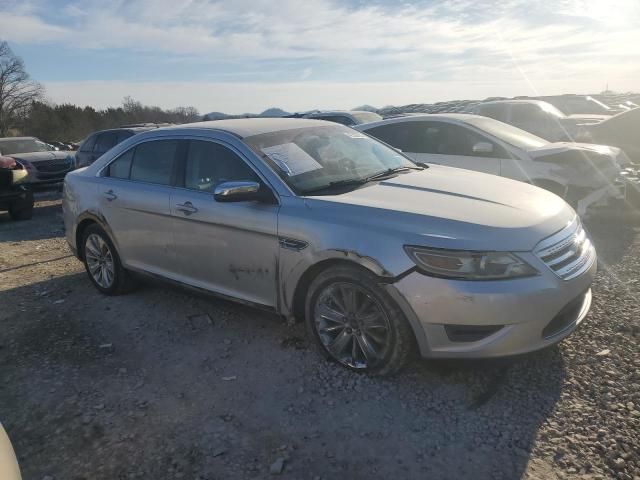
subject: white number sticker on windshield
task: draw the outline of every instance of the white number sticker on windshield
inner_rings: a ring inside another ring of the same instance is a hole
[[[293,143],[288,143],[264,148],[261,151],[268,156],[277,166],[289,176],[294,176],[323,168],[324,167],[297,145]]]

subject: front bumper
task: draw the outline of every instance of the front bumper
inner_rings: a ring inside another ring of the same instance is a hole
[[[520,354],[540,349],[558,342],[574,331],[588,313],[591,303],[591,285],[597,269],[595,257],[589,268],[576,278],[564,280],[555,275],[546,265],[533,254],[522,257],[541,272],[539,276],[520,279],[496,281],[463,281],[429,277],[416,271],[386,287],[412,324],[423,357],[460,358],[487,358]]]

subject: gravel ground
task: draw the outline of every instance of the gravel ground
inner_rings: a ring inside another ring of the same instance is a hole
[[[158,284],[148,284],[126,297],[103,297],[91,286],[79,261],[70,256],[63,235],[59,198],[55,194],[40,196],[33,221],[13,223],[2,213],[0,219],[0,418],[14,444],[25,479],[185,479],[286,478],[297,479],[370,478],[472,479],[640,478],[640,360],[639,351],[640,229],[625,219],[591,221],[589,225],[602,261],[594,292],[594,306],[583,327],[557,347],[514,359],[486,362],[414,361],[406,371],[391,379],[377,379],[348,372],[322,360],[308,345],[301,325],[290,327],[276,316]]]

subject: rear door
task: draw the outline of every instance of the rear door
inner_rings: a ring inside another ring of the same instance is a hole
[[[113,233],[119,253],[125,265],[171,278],[175,278],[177,269],[171,219],[170,198],[174,187],[177,158],[183,151],[183,143],[178,140],[151,140],[137,145],[123,153],[108,166],[99,188],[101,211]]]
[[[277,235],[277,215],[279,207],[277,203],[243,202],[216,202],[213,192],[216,186],[227,181],[257,181],[263,184],[262,188],[268,188],[242,155],[229,145],[209,140],[194,140],[189,141],[182,174],[181,188],[176,188],[171,201],[177,259],[184,282],[212,291],[266,306],[275,306],[277,295],[277,271],[279,247]]]

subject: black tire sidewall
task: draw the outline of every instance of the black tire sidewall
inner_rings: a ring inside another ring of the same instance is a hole
[[[116,295],[120,292],[124,279],[125,272],[122,267],[119,256],[115,247],[109,236],[99,225],[93,224],[86,228],[82,236],[82,242],[81,246],[82,250],[82,256],[85,269],[93,285],[102,293],[109,295]],[[92,234],[99,235],[108,246],[111,252],[114,264],[114,280],[109,288],[104,288],[97,283],[90,272],[86,259],[85,250],[87,238]]]
[[[25,198],[17,200],[12,203],[9,208],[9,213],[11,218],[15,221],[28,220],[32,218],[34,203],[33,191],[29,190],[25,192]]]
[[[375,276],[361,267],[337,266],[323,271],[313,280],[309,288],[305,302],[305,324],[307,333],[314,343],[317,349],[323,357],[353,371],[377,375],[389,375],[398,371],[404,364],[409,352],[401,352],[397,349],[412,349],[413,334],[406,319],[394,300],[380,286]],[[315,304],[318,297],[325,288],[331,284],[340,282],[351,283],[364,289],[375,298],[388,318],[391,329],[391,346],[386,353],[384,359],[375,367],[359,369],[338,362],[328,351],[321,340],[315,324],[314,315]],[[408,331],[411,337],[407,338]],[[402,342],[398,341],[402,336]]]

